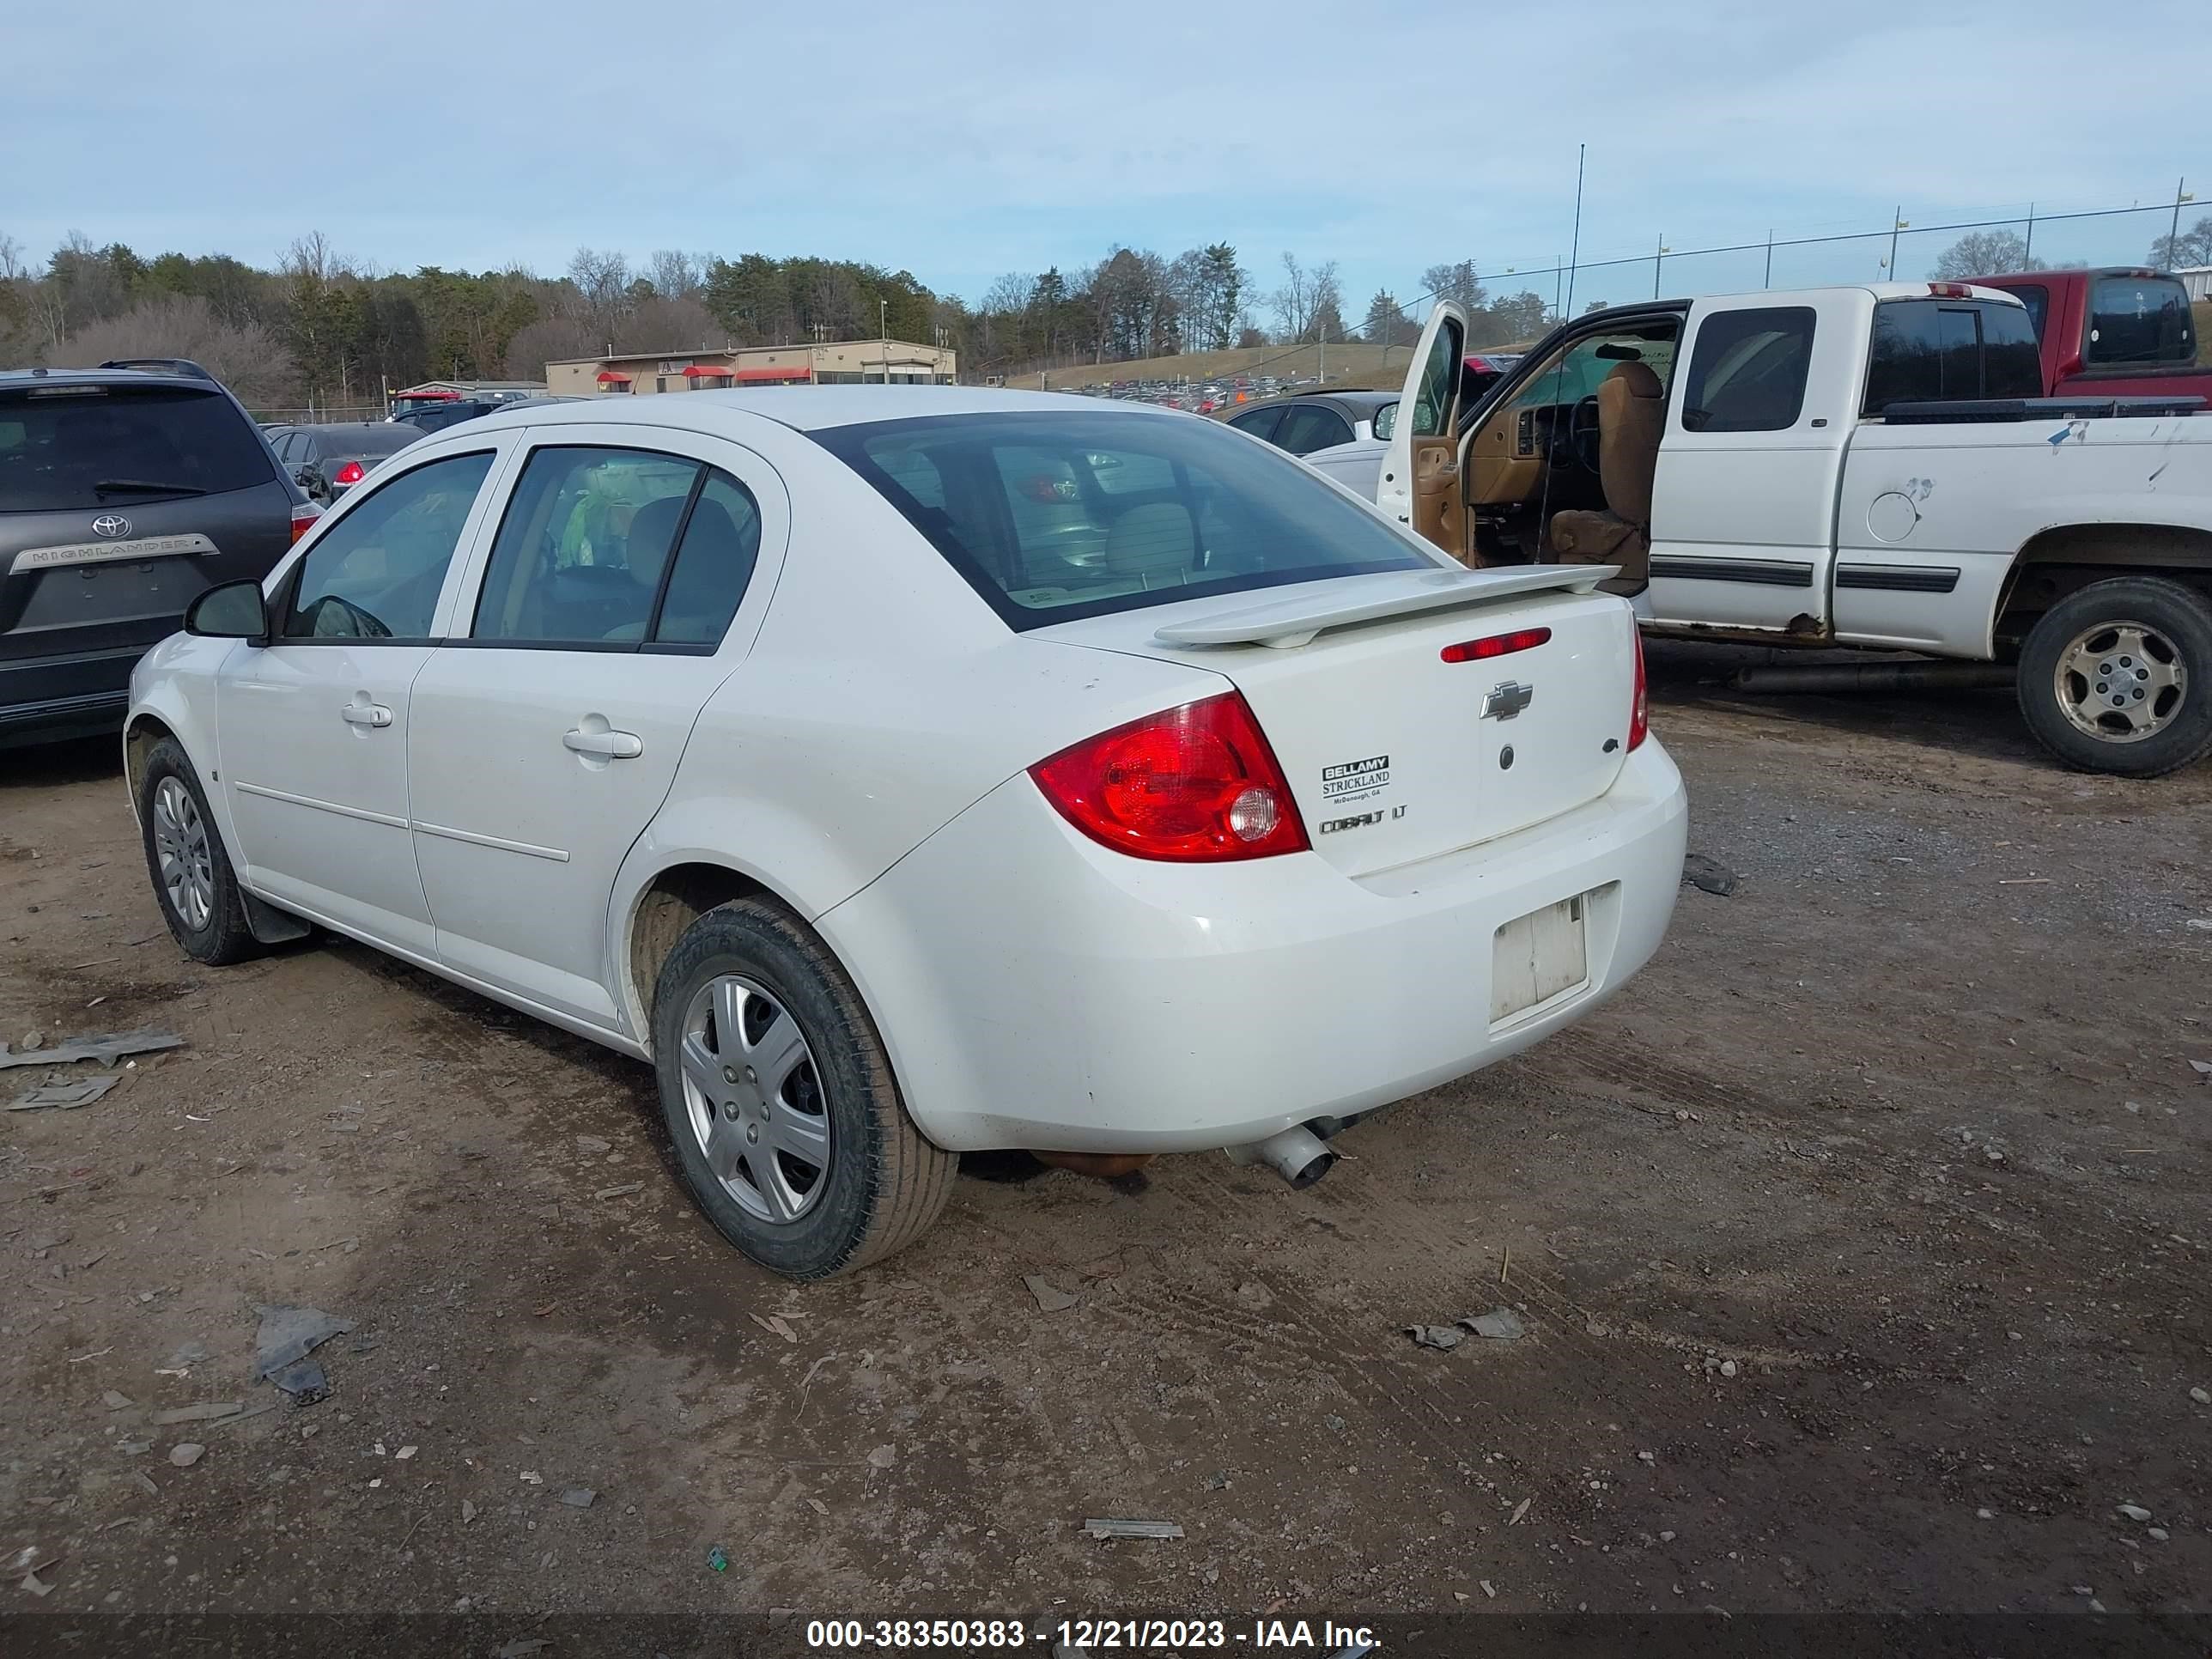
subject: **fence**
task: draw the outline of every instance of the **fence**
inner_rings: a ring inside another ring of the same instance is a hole
[[[1910,220],[1901,207],[1893,224],[1875,229],[1754,240],[1705,248],[1675,249],[1657,235],[1649,251],[1485,273],[1480,279],[1494,289],[1517,284],[1550,301],[1553,315],[1639,298],[1881,280],[1916,280],[1927,276],[1952,242],[1971,234],[2010,232],[2021,239],[2023,258],[2056,267],[2146,264],[2151,246],[2178,230],[2191,194],[2178,191],[2177,198],[2151,205],[2039,214],[2032,204],[2016,215],[1929,222]]]
[[[288,408],[250,408],[253,420],[262,424],[311,424],[340,422],[370,422],[384,421],[389,410],[381,404],[327,405]]]

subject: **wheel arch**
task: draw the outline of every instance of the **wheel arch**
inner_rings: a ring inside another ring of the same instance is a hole
[[[2212,529],[2185,524],[2104,522],[2055,526],[2039,532],[2017,551],[2000,594],[1996,633],[2000,638],[2020,639],[2045,611],[2095,581],[2131,573],[2162,575],[2182,581],[2212,599]]]
[[[722,905],[750,898],[765,898],[780,904],[805,925],[805,911],[766,881],[732,863],[691,856],[664,864],[640,884],[624,906],[617,940],[618,1001],[648,1056],[653,1049],[653,995],[661,967],[679,939],[698,917]]]

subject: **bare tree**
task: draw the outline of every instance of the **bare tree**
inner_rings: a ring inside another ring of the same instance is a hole
[[[27,276],[27,270],[22,261],[23,247],[12,235],[0,234],[0,282],[11,283]]]
[[[665,300],[696,299],[703,291],[708,258],[678,250],[656,250],[650,257],[645,276],[657,295]]]
[[[1312,280],[1294,254],[1285,250],[1280,257],[1285,274],[1284,283],[1269,296],[1269,302],[1278,321],[1279,337],[1293,343],[1304,339],[1311,323],[1313,303]]]
[[[1938,279],[1955,281],[1972,276],[2009,273],[2045,268],[2042,263],[2030,258],[2024,237],[2011,230],[1999,230],[1967,233],[1940,254],[1930,275]]]
[[[617,325],[630,307],[633,275],[625,256],[618,250],[596,250],[580,246],[570,261],[567,274],[580,296],[585,313],[599,333],[601,342],[611,341]]]
[[[205,366],[248,404],[268,408],[293,401],[301,389],[297,368],[273,332],[253,324],[238,327],[223,322],[203,298],[184,295],[166,295],[144,301],[115,319],[91,323],[70,337],[65,346],[69,356],[88,362],[128,357],[185,357]]]

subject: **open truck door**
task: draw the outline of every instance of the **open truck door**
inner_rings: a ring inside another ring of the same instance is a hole
[[[1468,321],[1463,310],[1449,301],[1439,301],[1428,319],[1403,387],[1397,417],[1384,453],[1376,496],[1377,506],[1455,558],[1466,560],[1465,509],[1460,485],[1457,431]]]

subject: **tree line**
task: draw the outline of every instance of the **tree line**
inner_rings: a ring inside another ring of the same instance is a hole
[[[1004,276],[973,302],[933,291],[908,270],[823,258],[657,251],[640,263],[620,251],[580,248],[563,272],[549,277],[526,270],[385,271],[339,255],[319,232],[300,238],[271,268],[224,255],[142,254],[122,242],[99,244],[76,232],[41,263],[0,233],[0,364],[87,363],[118,356],[186,356],[205,363],[258,407],[369,406],[383,391],[434,378],[538,380],[548,361],[617,353],[890,337],[956,348],[968,375],[1011,374],[1037,367],[1108,363],[1194,350],[1354,339],[1401,343],[1418,334],[1428,295],[1406,303],[1378,292],[1357,325],[1349,325],[1337,264],[1281,253],[1271,283],[1256,280],[1231,243],[1212,243],[1171,256],[1117,245],[1095,264]],[[1425,272],[1423,288],[1460,300],[1477,319],[1476,343],[1530,337],[1546,321],[1543,302],[1530,292],[1492,301],[1468,259]]]

